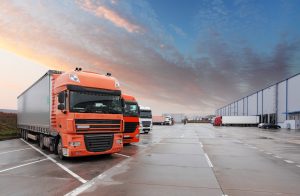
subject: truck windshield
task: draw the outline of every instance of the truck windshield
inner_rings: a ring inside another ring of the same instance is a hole
[[[152,118],[152,115],[151,110],[141,110],[140,113],[140,118]]]
[[[138,107],[137,103],[133,102],[125,102],[125,107],[124,116],[127,116],[138,117]]]
[[[70,91],[70,112],[89,113],[94,113],[115,114],[122,114],[122,106],[120,96],[107,94],[103,93],[88,92],[84,92]]]

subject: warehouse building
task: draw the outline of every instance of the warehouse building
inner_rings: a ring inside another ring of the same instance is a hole
[[[260,120],[261,122],[277,124],[284,128],[296,129],[300,129],[300,72],[298,74],[258,91],[240,99],[233,102],[223,107],[216,110],[216,115],[227,116],[251,116],[255,115],[260,116]]]

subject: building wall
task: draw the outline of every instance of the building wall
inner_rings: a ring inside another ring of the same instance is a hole
[[[237,104],[238,106],[237,113],[238,111],[237,115],[239,116],[243,116],[243,99],[239,100]]]
[[[243,116],[247,116],[248,114],[248,110],[247,112],[248,108],[248,97],[244,97],[246,98],[243,98]]]
[[[279,123],[283,123],[286,119],[286,117],[287,115],[285,114],[286,110],[286,81],[284,81],[278,84],[278,104],[277,119]]]
[[[263,91],[259,91],[258,94],[258,113],[256,114],[261,115],[262,115],[262,107],[263,107],[262,103],[263,95]]]
[[[263,91],[263,114],[269,114],[276,113],[276,85],[275,85],[268,88]]]
[[[271,86],[256,92],[252,94],[237,101],[233,102],[229,104],[221,110],[216,110],[221,115],[234,116],[241,115],[239,116],[248,115],[262,115],[268,114],[269,118],[271,114],[276,115],[277,121],[279,123],[284,123],[284,121],[289,119],[292,115],[300,118],[300,74],[299,74],[275,84]]]
[[[295,77],[288,80],[288,112],[293,112],[300,111],[300,80],[300,76],[296,77]]]
[[[252,116],[253,115],[257,115],[257,95],[256,93],[251,95],[248,97],[248,111],[249,109],[248,114],[248,115]]]

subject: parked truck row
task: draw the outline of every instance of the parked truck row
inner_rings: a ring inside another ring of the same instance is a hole
[[[62,159],[65,157],[72,157],[115,153],[121,151],[124,143],[138,142],[140,132],[148,133],[152,128],[152,115],[149,107],[145,108],[139,107],[138,103],[134,97],[123,93],[120,88],[119,81],[110,74],[102,75],[96,73],[83,71],[77,67],[75,71],[65,72],[50,70],[36,82],[26,90],[22,94],[18,96],[18,118],[17,123],[22,138],[26,140],[30,139],[38,142],[40,148],[48,148]]]

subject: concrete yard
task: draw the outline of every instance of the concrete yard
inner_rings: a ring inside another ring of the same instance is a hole
[[[147,135],[141,135],[140,143],[125,146],[122,152],[117,154],[92,157],[74,158],[63,161],[46,150],[40,151],[35,144],[31,142],[27,143],[19,139],[0,141],[0,195],[105,195],[118,196],[183,195],[187,196],[192,195],[216,196],[227,195],[231,196],[236,195],[245,196],[300,195],[300,132],[284,130],[265,130],[249,127],[214,127],[209,124],[180,124],[172,126],[155,126],[153,131]]]

